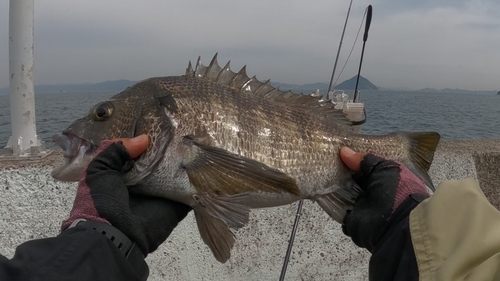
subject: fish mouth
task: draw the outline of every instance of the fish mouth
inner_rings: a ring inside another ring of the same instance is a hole
[[[55,180],[75,182],[79,180],[83,171],[92,158],[94,152],[96,147],[92,142],[69,133],[64,133],[62,134],[57,134],[53,135],[52,140],[58,144],[64,151],[64,162],[60,166],[53,169],[51,175]]]

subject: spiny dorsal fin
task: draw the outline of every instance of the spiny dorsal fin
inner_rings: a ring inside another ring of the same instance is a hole
[[[229,60],[218,75],[216,81],[220,83],[225,85],[229,85],[236,75],[236,73],[232,72],[230,69],[230,62]]]
[[[194,78],[194,71],[192,67],[191,61],[189,61],[188,66],[186,70],[186,75],[189,76],[193,76]]]
[[[241,68],[239,72],[235,73],[230,68],[230,61],[228,61],[224,67],[220,67],[217,61],[218,52],[216,53],[208,66],[204,66],[201,62],[201,57],[198,57],[194,71],[190,61],[184,75],[191,77],[213,81],[231,87],[240,93],[250,93],[258,97],[277,102],[285,103],[291,106],[304,107],[318,111],[334,118],[341,124],[352,125],[352,123],[341,110],[334,109],[334,105],[330,99],[325,100],[320,96],[315,95],[314,93],[310,95],[296,94],[289,91],[285,92],[272,86],[269,80],[261,82],[254,76],[250,78],[246,72],[246,65]]]
[[[198,57],[198,58],[194,72],[194,77],[199,78],[205,78],[205,74],[207,67],[203,66],[201,62],[201,56]]]
[[[247,65],[243,66],[233,79],[230,86],[240,91],[245,90],[244,87],[244,86],[250,78],[247,76],[246,71],[246,66]]]
[[[203,77],[209,80],[216,81],[218,76],[222,69],[218,64],[217,59],[217,57],[218,53],[216,53],[209,65]]]

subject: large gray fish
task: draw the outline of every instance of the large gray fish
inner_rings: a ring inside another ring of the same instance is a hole
[[[92,108],[87,116],[77,120],[53,139],[65,150],[65,163],[52,171],[53,178],[64,181],[76,181],[102,140],[118,137],[133,137],[144,133],[149,135],[151,141],[146,152],[136,160],[132,169],[123,176],[133,192],[172,199],[192,206],[202,239],[210,248],[217,260],[224,262],[228,260],[235,240],[232,229],[242,228],[248,222],[250,209],[283,205],[302,199],[314,200],[336,221],[341,222],[347,210],[352,207],[360,191],[352,179],[349,171],[339,158],[339,149],[344,145],[358,151],[376,151],[386,158],[403,162],[432,189],[432,183],[427,173],[440,137],[436,132],[408,133],[394,133],[383,136],[374,136],[352,133],[349,121],[342,112],[334,109],[333,103],[311,96],[294,94],[273,88],[269,82],[259,82],[255,77],[249,78],[244,67],[237,73],[231,71],[228,63],[222,68],[217,64],[216,55],[208,66],[202,66],[199,58],[194,70],[190,62],[184,76],[151,78],[138,83]]]

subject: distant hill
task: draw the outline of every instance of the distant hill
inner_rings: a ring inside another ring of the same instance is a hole
[[[336,89],[349,90],[354,90],[356,85],[357,74],[351,78],[339,84],[335,87]],[[358,87],[358,90],[379,90],[378,87],[373,84],[367,79],[362,76],[360,76]]]
[[[99,83],[93,84],[89,83],[79,84],[72,84],[50,85],[35,85],[35,94],[51,93],[64,92],[72,93],[79,92],[118,92],[138,82],[135,81],[124,80],[117,80],[113,81],[107,81]],[[9,87],[5,88],[0,88],[0,95],[5,94],[9,94]]]
[[[320,89],[324,93],[328,88],[329,84],[320,82],[316,83],[299,85],[270,82],[274,87],[278,87],[282,90],[290,90],[296,93],[310,93],[316,91],[316,89]],[[344,90],[354,90],[356,82],[357,75],[335,86],[335,89]],[[360,90],[379,90],[378,87],[373,84],[367,79],[362,76],[360,76],[358,88]]]

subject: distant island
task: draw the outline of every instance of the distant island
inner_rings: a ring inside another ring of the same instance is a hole
[[[321,82],[316,83],[299,85],[279,83],[275,82],[276,83],[270,82],[274,87],[278,87],[282,90],[290,90],[296,93],[310,93],[316,91],[318,88],[321,92],[325,92],[328,88],[329,84],[327,83],[319,83]],[[357,75],[349,79],[342,82],[334,87],[335,90],[354,90],[356,82]],[[372,83],[367,79],[362,76],[360,76],[358,87],[358,90],[379,90],[379,88]]]
[[[415,92],[419,92],[436,93],[447,93],[466,94],[495,94],[495,91],[488,91],[480,90],[476,91],[453,88],[436,89],[432,88],[422,88],[424,89],[415,90]]]
[[[359,76],[359,79],[358,90],[379,90],[377,86],[376,86],[367,79],[362,76]],[[356,75],[351,78],[341,83],[335,87],[336,89],[349,90],[354,90],[356,85],[357,75]]]

